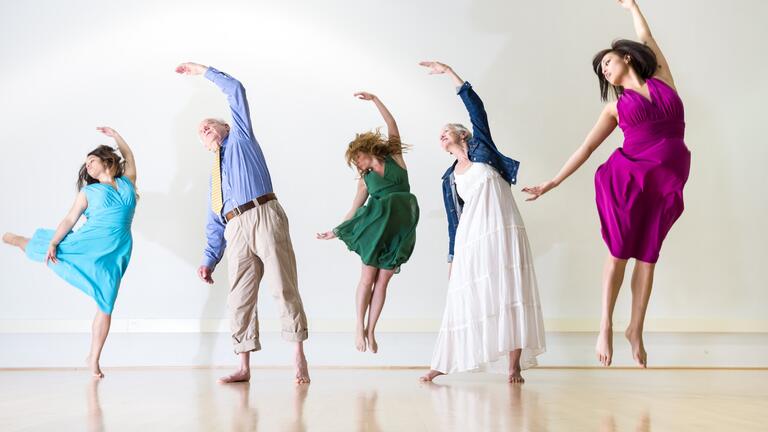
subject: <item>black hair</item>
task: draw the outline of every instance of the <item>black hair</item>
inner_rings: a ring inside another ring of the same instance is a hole
[[[620,39],[612,43],[610,48],[599,51],[594,57],[592,61],[593,69],[599,80],[601,100],[608,101],[608,93],[611,89],[614,95],[617,99],[624,91],[623,87],[612,85],[605,77],[602,72],[602,60],[606,54],[615,53],[622,58],[629,56],[629,64],[642,79],[646,80],[654,75],[658,67],[658,63],[655,54],[647,45],[630,40]]]

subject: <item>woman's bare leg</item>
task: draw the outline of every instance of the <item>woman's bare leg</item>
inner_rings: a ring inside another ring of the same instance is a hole
[[[105,342],[108,335],[111,323],[111,315],[105,313],[98,309],[94,318],[92,326],[92,341],[90,354],[87,359],[88,366],[90,367],[94,377],[99,378],[105,377],[100,368],[100,357]]]
[[[363,264],[362,267],[360,280],[356,292],[356,312],[355,345],[358,351],[362,352],[366,351],[365,317],[371,301],[372,289],[377,278],[379,269],[374,267]]]
[[[632,292],[632,299],[631,320],[625,334],[631,345],[633,357],[637,364],[643,368],[647,367],[647,354],[644,347],[643,338],[644,321],[652,289],[655,267],[655,263],[649,263],[637,260],[633,272],[631,284]]]
[[[366,330],[369,348],[373,353],[377,353],[378,347],[375,337],[375,328],[379,318],[385,302],[388,284],[394,274],[394,270],[380,269],[377,276],[370,302],[370,307],[368,313],[368,321]]]
[[[602,315],[600,329],[596,345],[596,353],[598,361],[604,366],[610,366],[612,361],[613,347],[613,327],[612,316],[617,298],[624,276],[627,260],[616,258],[609,255],[605,263],[603,272]]]

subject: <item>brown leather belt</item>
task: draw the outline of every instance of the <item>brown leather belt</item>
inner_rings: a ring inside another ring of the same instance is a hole
[[[225,214],[225,220],[228,222],[235,217],[240,215],[245,212],[256,207],[258,205],[262,205],[270,201],[277,199],[275,193],[267,193],[267,194],[260,196],[255,199],[235,208],[229,212]]]

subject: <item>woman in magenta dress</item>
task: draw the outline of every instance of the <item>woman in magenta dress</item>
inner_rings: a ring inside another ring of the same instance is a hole
[[[531,195],[530,200],[534,200],[559,184],[578,169],[618,125],[622,129],[625,138],[623,146],[615,150],[605,163],[598,168],[595,177],[596,201],[604,239],[610,253],[603,272],[602,320],[595,353],[601,365],[608,366],[612,363],[613,341],[612,315],[628,259],[634,258],[636,262],[632,278],[632,303],[631,320],[625,334],[632,347],[633,358],[640,367],[647,367],[647,358],[642,336],[645,315],[652,287],[654,270],[664,238],[683,211],[683,189],[689,175],[690,153],[684,142],[684,109],[666,60],[650,32],[648,25],[634,0],[619,0],[620,5],[631,12],[637,36],[642,43],[626,40],[617,40],[607,49],[601,51],[593,58],[593,66],[599,80],[602,99],[607,101],[609,91],[616,99],[605,106],[596,124],[583,143],[552,180],[523,190]]]

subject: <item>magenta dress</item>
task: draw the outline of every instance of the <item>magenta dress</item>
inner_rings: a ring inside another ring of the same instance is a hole
[[[625,136],[623,146],[615,150],[604,164],[599,167],[595,176],[596,201],[602,229],[602,235],[612,256],[622,259],[635,258],[644,262],[655,263],[658,259],[663,240],[684,209],[683,189],[689,175],[690,163],[690,152],[684,143],[684,110],[682,102],[675,90],[659,79],[649,78],[647,82],[650,100],[630,89],[625,89],[617,102],[619,125]]]

